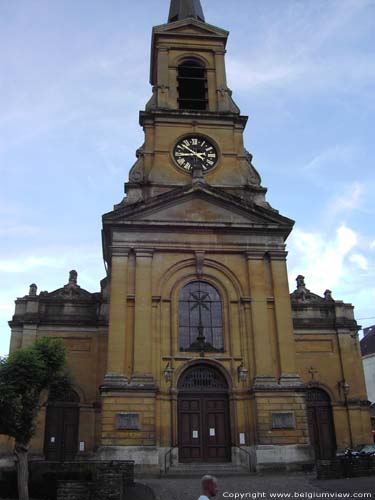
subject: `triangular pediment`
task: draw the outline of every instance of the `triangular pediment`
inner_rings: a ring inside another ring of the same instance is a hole
[[[262,221],[258,218],[244,213],[238,210],[234,210],[212,201],[199,196],[192,195],[176,202],[170,202],[165,206],[159,207],[149,210],[142,214],[142,220],[166,222],[183,222],[204,223],[208,225],[213,223],[238,224],[259,223]]]
[[[249,205],[225,193],[203,187],[193,187],[189,189],[178,189],[164,194],[145,203],[141,203],[134,206],[124,206],[104,216],[104,222],[110,223],[127,222],[131,223],[162,224],[169,223],[175,225],[195,225],[235,227],[255,227],[292,228],[294,222],[282,216],[278,212],[253,204]]]
[[[193,18],[188,18],[183,20],[172,23],[165,24],[157,26],[153,28],[153,35],[183,34],[200,35],[207,35],[223,37],[228,38],[229,32],[215,26],[205,23],[199,21]]]

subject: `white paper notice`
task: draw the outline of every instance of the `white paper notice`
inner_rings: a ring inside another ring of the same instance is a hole
[[[79,445],[79,449],[81,452],[85,451],[85,442],[80,442]]]
[[[240,445],[244,445],[246,441],[245,440],[245,433],[240,433],[239,435],[240,441]]]
[[[51,437],[50,441],[51,443],[55,443],[55,437]]]
[[[198,437],[198,431],[197,430],[193,430],[193,439],[197,439]]]
[[[209,431],[209,435],[213,437],[215,436],[215,428],[210,428]]]

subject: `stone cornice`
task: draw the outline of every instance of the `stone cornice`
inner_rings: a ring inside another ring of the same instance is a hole
[[[137,260],[139,258],[147,258],[152,259],[154,253],[154,249],[144,248],[134,248],[134,252],[136,256]]]
[[[114,245],[113,244],[110,248],[112,257],[128,257],[131,249],[129,247],[125,247]]]
[[[267,252],[269,257],[271,261],[286,261],[287,259],[288,252],[287,252],[284,250],[271,250]]]

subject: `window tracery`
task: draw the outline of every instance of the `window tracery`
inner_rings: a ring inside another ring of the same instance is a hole
[[[179,302],[179,325],[180,351],[212,351],[223,352],[224,348],[223,337],[223,321],[222,300],[217,290],[211,285],[202,281],[195,281],[187,285],[181,290]]]

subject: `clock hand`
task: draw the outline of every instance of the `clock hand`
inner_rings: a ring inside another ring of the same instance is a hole
[[[183,156],[190,156],[188,157],[192,156],[192,153],[176,153],[176,156],[180,157]]]
[[[202,158],[203,153],[198,153],[194,151],[188,147],[186,145],[182,144],[182,147],[186,149],[188,151],[195,156],[197,156],[200,160],[204,160],[203,156]]]

